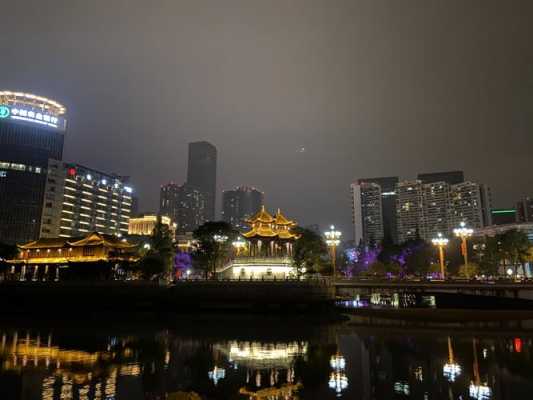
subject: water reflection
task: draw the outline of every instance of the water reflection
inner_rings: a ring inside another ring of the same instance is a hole
[[[249,329],[250,321],[210,325],[208,321],[174,321],[170,323],[138,326],[132,322],[117,329],[100,327],[114,325],[102,320],[101,326],[61,326],[47,327],[0,323],[0,391],[6,399],[86,400],[189,399],[358,399],[513,399],[527,398],[533,389],[533,331],[521,330],[517,333],[468,324],[460,326],[434,327],[426,323],[422,325],[385,326],[379,323],[320,325],[314,323],[282,321],[277,323],[258,321],[254,323],[258,329]]]

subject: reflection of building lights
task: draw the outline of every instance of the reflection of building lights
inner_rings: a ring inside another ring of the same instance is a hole
[[[338,397],[342,392],[342,391],[346,390],[348,386],[348,379],[345,373],[343,372],[332,372],[330,375],[329,383],[328,384],[330,389],[336,390],[335,391]]]
[[[443,376],[450,382],[455,382],[456,378],[461,374],[462,370],[460,365],[455,363],[446,363],[443,368]]]
[[[409,396],[410,394],[410,388],[409,383],[405,382],[395,382],[394,385],[394,389],[395,393],[404,395]]]
[[[330,365],[332,369],[337,370],[344,370],[346,366],[345,358],[341,355],[337,354],[333,356],[332,356],[330,360]]]
[[[469,387],[469,396],[477,400],[487,400],[491,398],[492,396],[492,392],[490,388],[485,384],[479,384],[477,385],[473,383],[471,383]]]
[[[348,388],[348,379],[344,371],[346,367],[346,360],[341,354],[337,353],[331,357],[330,361],[330,365],[333,370],[330,375],[329,388],[335,390],[338,398],[344,390]]]
[[[212,371],[209,371],[208,373],[209,379],[210,379],[215,383],[213,384],[217,385],[219,380],[225,378],[225,369],[215,366]]]

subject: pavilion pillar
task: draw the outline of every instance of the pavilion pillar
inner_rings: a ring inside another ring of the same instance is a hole
[[[49,271],[49,265],[47,265],[49,264],[45,265],[45,268],[43,276],[43,281],[44,281],[48,280],[49,276],[48,277]]]
[[[39,265],[36,265],[34,268],[32,280],[35,281],[36,281],[38,277]]]
[[[24,263],[21,268],[21,272],[19,280],[22,281],[26,280],[25,279],[26,271],[26,266]]]

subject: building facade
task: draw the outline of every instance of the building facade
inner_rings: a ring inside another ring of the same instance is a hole
[[[204,141],[189,143],[188,165],[187,176],[187,184],[201,193],[205,203],[205,217],[207,221],[213,221],[215,217],[216,191],[217,159],[217,150],[215,146],[208,142]]]
[[[462,222],[464,222],[470,227],[476,229],[492,225],[492,219],[490,211],[492,207],[492,199],[490,190],[487,186],[473,182],[466,182],[451,186],[451,205],[452,215],[450,221],[450,232]]]
[[[387,242],[397,243],[398,239],[396,221],[396,186],[400,179],[396,176],[392,177],[363,178],[358,180],[358,184],[365,183],[373,183],[379,185],[381,189],[381,200],[383,224],[383,240]]]
[[[66,130],[66,108],[53,100],[31,94],[18,92],[0,91],[0,242],[11,243],[19,243],[37,239],[40,230],[43,199],[47,177],[48,159],[62,160],[64,137]]]
[[[191,185],[187,183],[180,185],[169,183],[161,187],[160,196],[160,215],[169,216],[176,226],[176,232],[181,234],[194,231],[199,226],[203,224],[207,220],[206,209],[206,200],[202,192]]]
[[[368,244],[372,242],[380,243],[384,237],[384,223],[382,201],[382,192],[379,184],[367,182],[360,182],[351,185],[353,204],[353,214],[354,236],[355,244],[363,243]]]
[[[398,239],[400,243],[410,239],[414,239],[417,237],[426,238],[424,211],[424,191],[421,181],[416,180],[414,181],[403,181],[398,183],[396,191],[397,201],[396,211],[397,219]]]
[[[533,222],[533,198],[527,197],[517,203],[516,210],[517,214],[516,217],[518,222]]]
[[[252,187],[241,186],[234,189],[234,190],[223,191],[222,208],[222,219],[236,228],[240,230],[247,229],[248,225],[244,222],[258,212],[263,204],[264,198],[264,194],[258,190]]]
[[[444,234],[450,232],[450,226],[452,213],[450,197],[450,185],[442,180],[441,182],[422,184],[423,198],[423,222],[422,224],[423,238],[429,240],[435,237],[440,233]]]
[[[147,214],[140,216],[129,219],[128,231],[128,235],[133,236],[151,236],[157,224],[159,218],[160,218],[163,225],[166,225],[171,233],[172,237],[174,237],[176,226],[172,221],[170,217],[166,216],[157,217],[159,216],[155,214]]]
[[[91,232],[95,232],[120,236],[127,233],[132,204],[132,188],[128,183],[128,178],[105,173],[76,164],[50,160],[47,173],[40,229],[40,237],[44,238],[63,237],[76,237],[85,235]]]

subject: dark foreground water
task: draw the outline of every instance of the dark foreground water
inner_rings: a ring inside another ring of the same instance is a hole
[[[460,324],[376,320],[372,318],[355,318],[349,322],[327,324],[303,319],[289,318],[226,316],[168,317],[164,320],[141,316],[120,318],[84,318],[69,322],[51,322],[44,319],[0,320],[0,399],[115,399],[120,400],[151,399],[378,399],[533,399],[533,322],[483,322]]]

